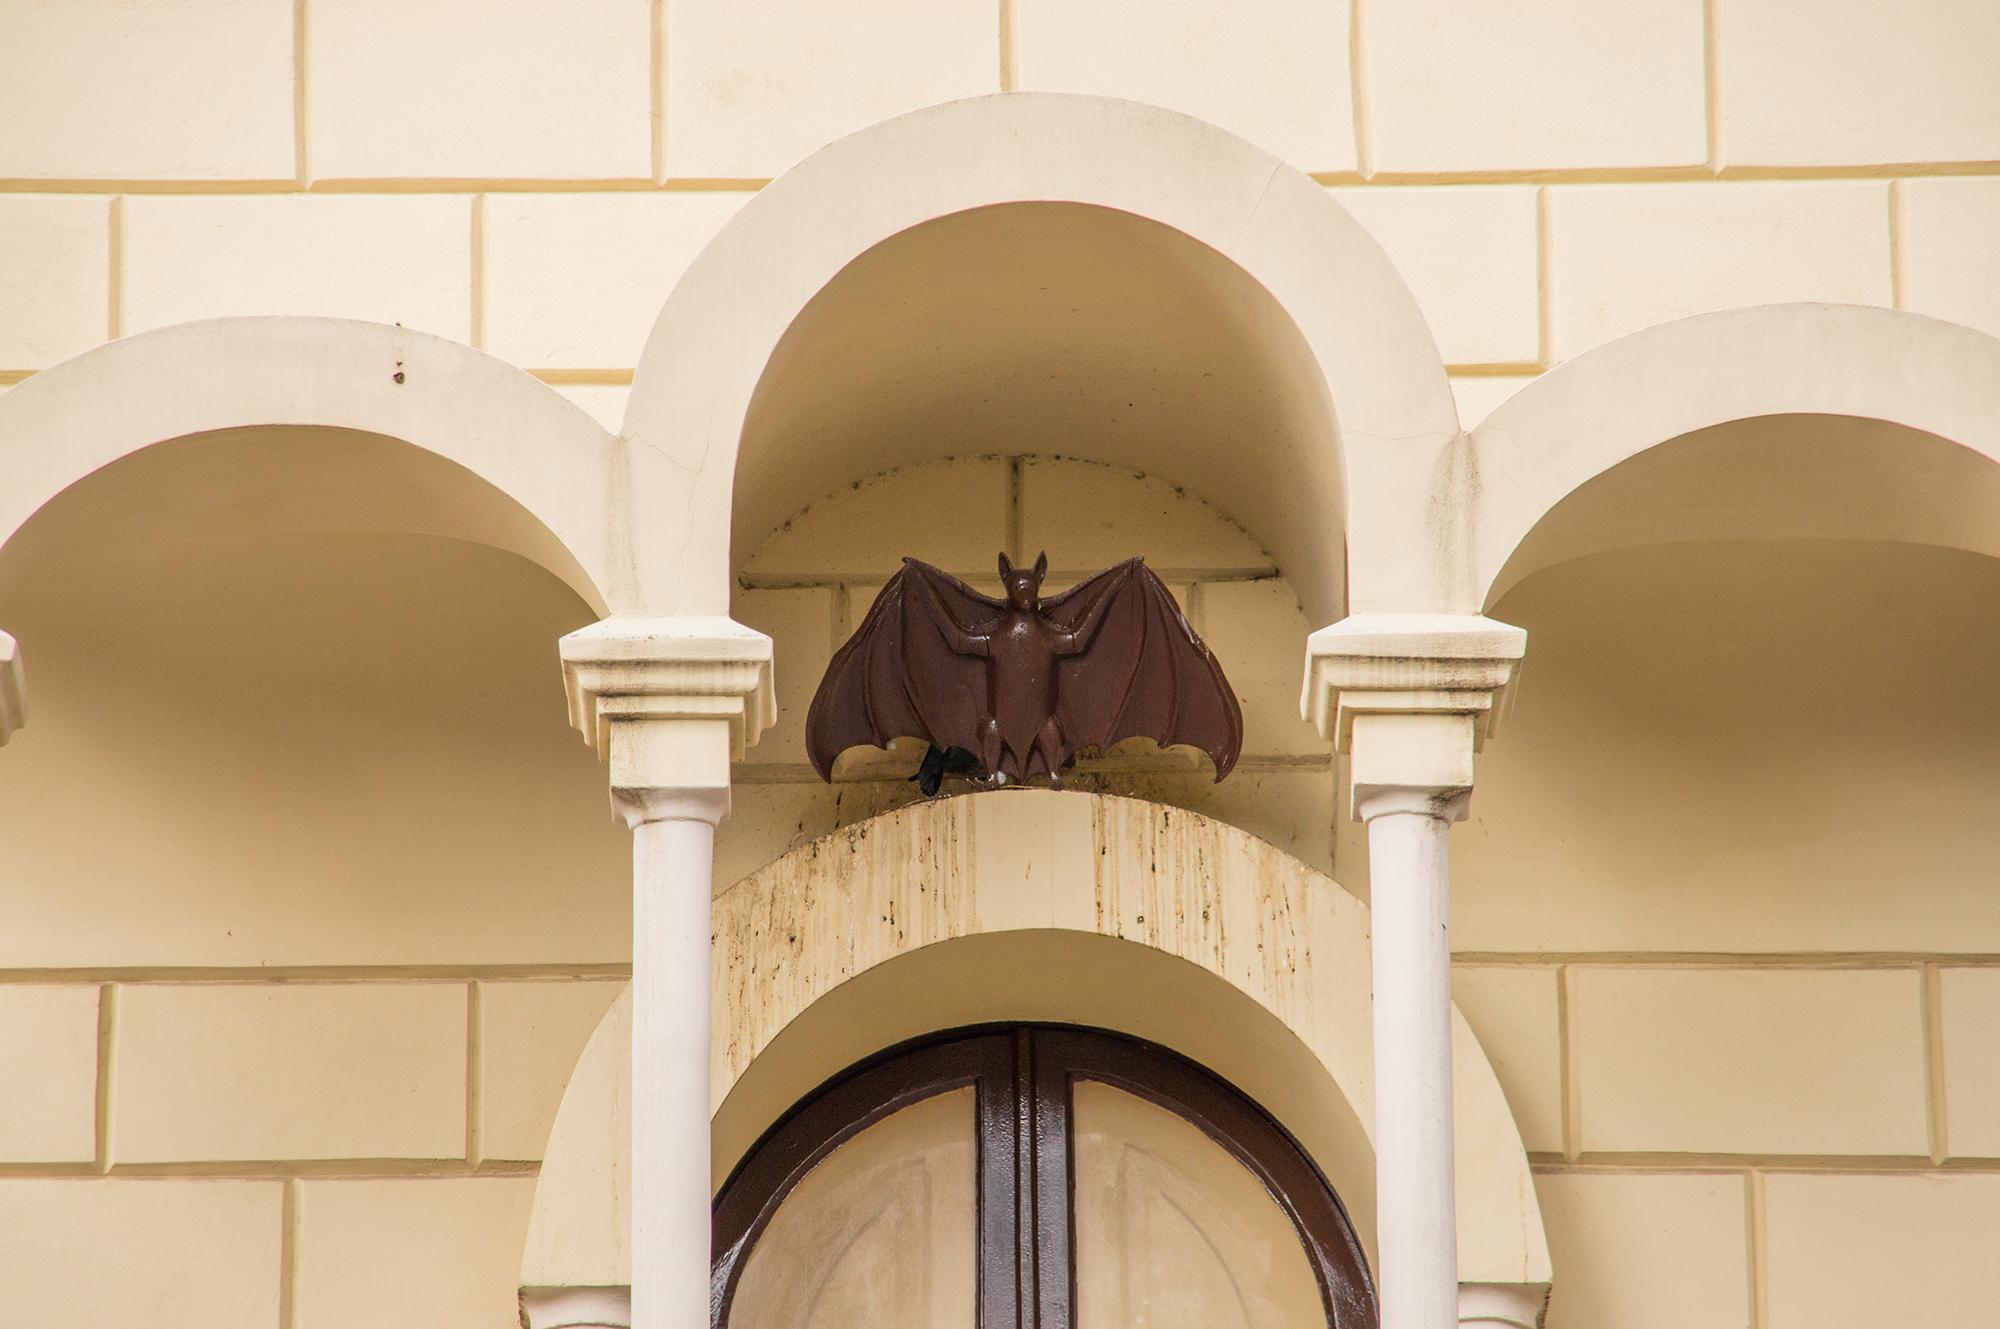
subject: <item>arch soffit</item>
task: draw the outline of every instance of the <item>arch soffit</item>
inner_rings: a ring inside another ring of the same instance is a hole
[[[458,534],[524,556],[559,577],[598,612],[642,612],[621,531],[632,468],[617,440],[577,407],[521,370],[461,344],[399,327],[349,320],[299,317],[239,317],[176,325],[107,344],[35,375],[0,399],[0,547],[13,538],[46,503],[102,468],[166,441],[261,426],[335,429],[381,436],[411,445],[475,476],[508,502],[470,500],[442,518]]]
[[[885,240],[928,221],[997,204],[1053,201],[1099,206],[1165,225],[1217,251],[1269,292],[1297,328],[1324,378],[1346,456],[1329,456],[1322,475],[1298,477],[1332,516],[1317,524],[1313,556],[1338,576],[1344,515],[1366,526],[1382,504],[1346,501],[1386,465],[1376,454],[1419,450],[1426,458],[1389,467],[1404,475],[1428,475],[1429,457],[1458,435],[1456,410],[1433,338],[1406,286],[1378,245],[1313,180],[1262,151],[1204,122],[1159,108],[1111,99],[1051,93],[1009,93],[938,105],[881,123],[829,145],[772,183],[730,220],[689,269],[665,303],[641,357],[624,426],[626,436],[673,459],[677,496],[668,511],[691,516],[695,528],[684,544],[648,548],[681,613],[728,612],[732,497],[737,456],[753,394],[781,338],[806,305],[851,262]],[[1289,568],[1311,615],[1338,616],[1340,594]]]
[[[1027,790],[923,802],[835,832],[750,876],[716,898],[714,984],[717,1037],[711,1063],[719,1185],[757,1136],[800,1096],[855,1059],[945,1024],[1004,1017],[1099,1023],[1173,1046],[1231,1078],[1270,1108],[1316,1158],[1353,1212],[1364,1242],[1373,1248],[1373,1147],[1368,910],[1329,879],[1254,836],[1194,813],[1121,797]],[[527,1287],[620,1283],[629,1269],[622,1240],[628,996],[614,1006],[586,1049],[560,1110],[544,1162],[522,1275]],[[1549,1256],[1525,1152],[1509,1108],[1480,1045],[1454,1011],[1461,1279],[1468,1282],[1545,1283]],[[953,986],[978,986],[980,972],[1015,975],[1064,993],[1051,1006],[983,1007]],[[1064,958],[1105,966],[1086,983],[1093,995],[1131,985],[1139,1002],[1164,991],[1145,1027],[1135,1029],[1124,999],[1069,995],[1082,989],[1051,972]],[[759,1061],[799,1029],[811,1035],[783,1050],[784,1070],[759,1082]],[[1205,1022],[1246,1045],[1235,1066],[1219,1055]],[[1278,1056],[1259,1083],[1254,1066]]]
[[[1470,563],[1460,610],[1478,610],[1535,568],[1508,565],[1535,527],[1571,494],[1625,461],[1682,436],[1733,422],[1780,415],[1849,416],[1929,433],[1990,460],[2000,460],[2000,340],[1968,328],[1906,312],[1863,306],[1788,304],[1752,307],[1687,318],[1629,335],[1552,369],[1502,404],[1472,432],[1473,478]]]

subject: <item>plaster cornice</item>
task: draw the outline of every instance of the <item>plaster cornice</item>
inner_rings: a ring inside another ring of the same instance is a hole
[[[1341,752],[1351,751],[1356,715],[1440,715],[1472,717],[1476,747],[1493,729],[1499,700],[1514,679],[1526,646],[1525,630],[1478,615],[1379,613],[1353,615],[1310,635],[1301,712]]]
[[[771,639],[723,616],[693,616],[670,618],[609,618],[562,637],[560,647],[571,722],[593,747],[606,752],[612,724],[620,719],[723,720],[730,726],[732,758],[739,758],[776,719]]]

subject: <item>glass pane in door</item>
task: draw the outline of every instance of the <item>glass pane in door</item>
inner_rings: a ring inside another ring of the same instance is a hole
[[[974,1329],[976,1316],[976,1131],[974,1091],[970,1086],[942,1093],[895,1112],[841,1144],[792,1190],[749,1255],[730,1310],[729,1329]]]
[[[1317,1281],[1295,1228],[1261,1182],[1232,1155],[1179,1114],[1106,1084],[1083,1080],[1074,1086],[1073,1149],[1078,1329],[1325,1329],[1327,1321]]]

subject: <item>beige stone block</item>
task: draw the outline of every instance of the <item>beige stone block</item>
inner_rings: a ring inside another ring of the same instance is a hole
[[[669,176],[683,178],[770,178],[822,145],[878,121],[936,103],[999,90],[998,14],[986,0],[877,0],[861,6],[800,6],[775,0],[678,0],[667,8],[666,166]]]
[[[1765,1180],[1770,1329],[1869,1329],[1883,1325],[1932,1326],[1981,1324],[1990,1320],[1994,1282],[1994,1235],[2000,1231],[2000,1175],[1771,1176]]]
[[[1882,539],[1770,539],[1854,529],[1905,503],[1936,505],[1946,488],[1971,509],[1985,489],[1950,480],[1911,484],[1918,455],[1945,461],[1951,447],[1868,421],[1780,416],[1677,441],[1617,470],[1554,525],[1580,519],[1608,551],[1536,572],[1490,610],[1526,630],[1532,646],[1498,732],[1480,755],[1470,820],[1452,834],[1452,941],[1466,951],[2000,952],[2000,911],[1992,908],[1996,841],[1985,832],[2000,789],[2000,693],[1978,686],[2000,628],[2000,562],[1980,555]],[[1741,534],[1768,522],[1763,539],[1686,541],[1739,512]],[[1771,820],[1773,791],[1784,791],[1782,833]]]
[[[9,588],[0,620],[24,647],[33,715],[0,760],[0,841],[9,879],[37,886],[8,891],[0,966],[462,965],[619,962],[628,958],[633,837],[608,806],[605,766],[566,722],[554,656],[556,639],[597,617],[575,592],[523,558],[464,540],[291,530],[242,540],[181,538],[244,522],[258,530],[288,526],[301,513],[418,513],[417,496],[396,490],[404,444],[312,432],[265,431],[156,450],[94,478],[80,499],[96,516],[64,527],[56,552]],[[119,807],[120,834],[103,835],[100,806]],[[353,483],[352,501],[299,496]]]
[[[184,1161],[464,1157],[466,1103],[466,990],[461,984],[333,984],[283,985],[129,985],[120,992],[114,1056],[115,1085],[112,1153],[119,1163]]]
[[[1064,458],[1028,458],[1021,460],[1021,551],[1027,556],[1046,550],[1054,567],[1069,571],[1093,571],[1137,555],[1156,569],[1257,569],[1271,567],[1271,557],[1239,526],[1202,499],[1162,477],[1134,473],[1123,468]]]
[[[1092,792],[1112,793],[1186,808],[1247,831],[1322,872],[1330,871],[1334,814],[1331,772],[1307,767],[1255,767],[1240,768],[1218,784],[1207,770],[1176,774],[1138,774],[1123,772],[1073,775],[1069,786]]]
[[[558,6],[511,0],[470,11],[453,0],[313,0],[308,23],[310,165],[319,178],[651,178],[650,14],[647,5],[626,0],[575,0]]]
[[[731,813],[717,829],[713,869],[715,888],[722,891],[803,844],[831,832],[839,823],[839,808],[843,797],[856,794],[855,785],[830,786],[819,782],[785,783],[748,782],[738,779],[731,789]]]
[[[1940,976],[1942,1007],[1941,1021],[1945,1086],[1946,1139],[1951,1155],[1959,1157],[2000,1157],[2000,1037],[2000,969],[1944,969]]]
[[[1289,586],[1279,578],[1248,582],[1214,582],[1201,585],[1195,599],[1199,630],[1221,663],[1241,702],[1244,720],[1245,753],[1329,757],[1331,748],[1312,725],[1301,718],[1298,703],[1306,640],[1311,630]]]
[[[1960,179],[1914,179],[1901,186],[1907,223],[1903,236],[1908,278],[1908,309],[1970,326],[2000,337],[2000,179],[1987,177]]]
[[[1494,408],[1534,380],[1535,375],[1473,375],[1451,377],[1450,386],[1459,411],[1461,427],[1469,431],[1478,427]]]
[[[1561,1037],[1557,971],[1553,968],[1469,965],[1455,965],[1452,971],[1453,998],[1491,1062],[1519,1128],[1524,1149],[1554,1152],[1562,1149],[1562,1096]]]
[[[746,532],[751,553],[742,565],[745,571],[767,575],[846,575],[885,579],[899,569],[902,556],[919,558],[962,576],[992,577],[997,553],[1007,546],[1008,462],[995,458],[960,458],[903,468],[854,483],[810,505],[760,542]]]
[[[1444,360],[1450,364],[1534,363],[1539,358],[1539,263],[1535,189],[1527,187],[1416,187],[1339,188],[1329,191],[1385,250],[1423,309]]]
[[[690,262],[751,194],[743,191],[651,193],[647,194],[493,195],[485,203],[485,348],[517,365],[562,368],[627,368],[634,366],[666,298]]]
[[[1361,27],[1374,169],[1393,172],[1478,171],[1684,166],[1707,159],[1702,7],[1677,0],[1613,0],[1584,6],[1561,0],[1532,0],[1501,6],[1470,6],[1451,0],[1399,0],[1366,6]]]
[[[350,1326],[422,1326],[426,1329],[499,1329],[517,1324],[518,1272],[536,1182],[533,1177],[415,1178],[381,1180],[309,1180],[299,1183],[295,1315],[298,1329],[346,1329]]]
[[[0,369],[40,369],[105,341],[109,334],[110,200],[91,196],[0,196],[0,334]]]
[[[585,385],[556,385],[555,391],[582,409],[612,434],[621,433],[623,419],[631,389],[628,385]]]
[[[1862,4],[1830,8],[1813,0],[1733,0],[1715,10],[1722,160],[1729,165],[1829,165],[1990,160],[2000,156],[2000,83],[1992,75],[2000,49],[2000,6],[1962,0],[1916,0],[1894,5]]]
[[[1553,280],[1552,354],[1559,360],[1652,324],[1712,310],[1772,302],[1803,301],[1892,304],[1886,184],[1878,182],[1731,182],[1564,187],[1551,190]]]
[[[9,1324],[49,1329],[103,1329],[107,1326],[143,1326],[147,1329],[215,1329],[219,1326],[265,1326],[279,1323],[282,1181],[93,1179],[0,1179],[0,1270],[4,1270],[4,1317]]]
[[[1587,1151],[1668,1151],[1704,1153],[1920,1155],[1927,1151],[1926,1086],[1919,978],[1907,971],[1734,970],[1582,967],[1576,971],[1576,1055],[1583,1148]]]
[[[1558,1174],[1535,1177],[1555,1275],[1546,1329],[1688,1329],[1741,1329],[1751,1323],[1750,1280],[1747,1263],[1745,1178],[1735,1175]]]
[[[1309,171],[1351,170],[1356,165],[1348,43],[1350,20],[1348,0],[1255,0],[1225,5],[1206,0],[1107,0],[1081,5],[1062,0],[1018,0],[1014,12],[1014,54],[1019,89],[1113,96],[1174,109],[1222,127]]]
[[[588,1040],[616,996],[627,985],[622,981],[553,981],[487,982],[480,984],[480,1145],[483,1158],[510,1160],[539,1160],[543,1152],[570,1076]]]
[[[774,653],[774,678],[779,709],[777,721],[746,754],[747,761],[759,763],[802,763],[808,760],[805,749],[805,719],[810,704],[834,650],[836,592],[828,587],[737,591],[732,614],[738,621],[772,638]]]
[[[89,1161],[95,1154],[95,1102],[99,989],[96,985],[0,985],[0,1161],[27,1163]]]
[[[0,16],[0,179],[292,179],[294,174],[292,6],[260,0],[180,0],[170,5],[67,3],[10,4]]]
[[[241,197],[133,197],[125,200],[123,313],[126,333],[198,318],[260,314],[317,315],[396,323],[462,341],[470,336],[470,199],[441,196],[245,196]]]

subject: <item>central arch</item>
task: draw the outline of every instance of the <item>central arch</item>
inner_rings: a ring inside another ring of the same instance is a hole
[[[1346,612],[1346,547],[1381,544],[1374,526],[1397,519],[1384,503],[1348,504],[1347,490],[1370,488],[1376,474],[1426,473],[1428,453],[1458,436],[1457,416],[1436,346],[1413,299],[1378,245],[1309,178],[1226,132],[1169,111],[1107,99],[1054,94],[1007,94],[936,106],[880,124],[828,146],[773,183],[735,215],[687,272],[663,308],[639,363],[623,433],[637,445],[671,459],[691,528],[657,581],[682,614],[728,611],[732,513],[748,500],[751,521],[779,519],[817,494],[783,494],[788,474],[821,478],[809,436],[792,429],[752,429],[755,401],[788,335],[812,336],[812,306],[890,245],[905,259],[954,229],[1043,223],[1067,204],[1065,221],[1108,228],[1215,295],[1208,307],[1247,310],[1264,349],[1241,353],[1277,364],[1268,389],[1309,430],[1265,459],[1253,493],[1229,469],[1242,457],[1211,439],[1211,454],[1161,458],[1153,469],[1194,486],[1214,481],[1214,497],[1246,521],[1294,582],[1309,617],[1324,623]],[[899,362],[911,394],[930,391],[919,356]],[[949,312],[927,307],[908,311],[920,322]]]
[[[1119,797],[1025,789],[922,802],[810,843],[724,892],[715,901],[714,1176],[718,1182],[784,1110],[840,1069],[919,1034],[957,1026],[1022,1020],[1091,1024],[1159,1043],[1217,1072],[1262,1105],[1298,1140],[1346,1203],[1365,1244],[1371,1244],[1374,1208],[1368,909],[1330,879],[1236,828],[1181,810]],[[574,1074],[546,1155],[521,1279],[535,1304],[554,1309],[579,1288],[618,1286],[629,1278],[622,1191],[629,1000],[621,1000],[598,1030]],[[1546,1285],[1550,1265],[1526,1155],[1490,1064],[1461,1018],[1454,1018],[1461,1280],[1469,1284]],[[543,1316],[535,1324],[589,1323]]]

